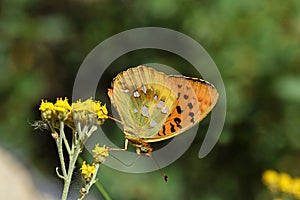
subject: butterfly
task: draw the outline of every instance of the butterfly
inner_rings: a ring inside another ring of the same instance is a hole
[[[152,68],[144,66],[137,66],[139,67],[130,68],[120,73],[114,78],[110,89],[108,89],[108,95],[112,104],[118,113],[121,119],[122,128],[125,135],[125,149],[127,149],[128,141],[135,147],[138,154],[143,153],[149,154],[152,150],[150,143],[162,141],[176,136],[189,129],[205,118],[215,105],[218,99],[218,93],[215,87],[210,83],[202,79],[186,77],[181,75],[167,75]]]

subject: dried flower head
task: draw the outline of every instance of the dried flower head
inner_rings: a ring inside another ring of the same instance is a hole
[[[95,148],[91,151],[95,154],[93,156],[95,163],[103,163],[105,161],[106,157],[110,156],[109,155],[108,151],[108,147],[105,145],[104,145],[101,147],[99,147],[99,144],[96,144]]]
[[[72,104],[72,110],[73,118],[75,122],[79,122],[83,125],[96,124],[103,124],[106,118],[107,120],[108,116],[108,113],[106,107],[106,105],[101,106],[101,103],[98,101],[93,101],[92,99],[88,99],[84,101],[78,100],[77,102]]]

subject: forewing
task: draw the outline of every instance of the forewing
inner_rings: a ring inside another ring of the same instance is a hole
[[[177,93],[174,92],[175,85],[168,82],[168,76],[153,69],[141,66],[135,68],[131,68],[117,75],[112,84],[112,89],[109,89],[108,94],[121,119],[124,133],[137,138],[152,138],[161,128],[173,109],[177,99]]]

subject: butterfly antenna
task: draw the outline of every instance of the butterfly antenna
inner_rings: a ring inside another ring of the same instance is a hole
[[[135,160],[128,164],[129,163],[126,163],[115,156],[111,154],[109,155],[111,156],[117,160],[125,166],[128,167],[132,166],[141,156],[142,155],[137,156]]]
[[[159,164],[156,159],[151,156],[150,156],[154,161],[157,166],[158,167],[161,174],[164,178],[165,182],[168,182],[168,178],[169,179],[165,172],[163,170],[159,165]]]
[[[122,121],[115,118],[109,115],[108,114],[108,118],[113,120],[121,124],[122,124]]]

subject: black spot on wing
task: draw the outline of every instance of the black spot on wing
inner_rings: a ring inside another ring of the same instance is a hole
[[[188,95],[184,95],[184,99],[188,99],[189,96]]]
[[[194,116],[194,112],[189,112],[189,115],[191,118],[190,122],[195,123]]]
[[[163,125],[162,130],[162,134],[165,135],[166,135],[165,130],[165,125]],[[159,131],[158,134],[160,136],[162,136]]]
[[[176,132],[175,127],[172,123],[170,123],[171,129],[170,129],[172,133]]]
[[[176,117],[175,119],[174,117],[174,122],[176,123],[177,127],[181,129],[183,127],[179,124],[181,123],[181,119]]]
[[[180,106],[176,106],[176,110],[178,114],[181,114],[183,111]]]
[[[165,125],[163,125],[163,134],[166,135],[165,129]]]
[[[193,104],[192,103],[188,103],[189,110],[190,109],[194,108],[193,107]]]
[[[192,122],[194,125],[195,121],[194,118],[193,118],[189,121]]]

